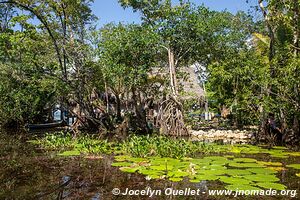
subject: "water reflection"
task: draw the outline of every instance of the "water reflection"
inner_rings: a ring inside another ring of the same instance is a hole
[[[106,156],[102,159],[87,159],[80,157],[63,158],[54,156],[52,152],[48,153],[41,150],[38,151],[32,146],[26,142],[26,138],[19,136],[8,137],[0,134],[0,199],[39,199],[43,200],[62,199],[90,199],[94,200],[119,199],[150,199],[144,196],[113,196],[111,192],[113,188],[119,188],[124,192],[126,188],[133,189],[144,189],[148,187],[155,189],[162,189],[166,188],[183,189],[187,188],[196,189],[200,189],[205,192],[209,189],[219,189],[223,188],[222,182],[214,181],[202,181],[198,183],[191,183],[186,179],[180,182],[175,183],[165,180],[146,180],[145,176],[137,174],[129,174],[121,172],[117,167],[111,167],[112,160],[112,156]],[[295,170],[289,170],[279,174],[282,182],[290,189],[299,189],[300,185],[299,178],[295,177]],[[170,199],[231,199],[231,197],[210,197],[206,196],[196,197],[174,197],[167,197]],[[276,159],[286,163],[299,163],[299,158],[293,157],[288,160]],[[271,161],[270,157],[263,155],[252,155],[257,159]],[[166,199],[166,196],[158,196],[152,199]],[[272,161],[277,161],[273,157]],[[269,199],[260,197],[259,199]]]

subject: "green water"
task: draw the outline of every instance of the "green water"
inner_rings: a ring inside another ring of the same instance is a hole
[[[255,189],[266,190],[270,188],[281,190],[295,190],[300,193],[300,179],[297,175],[300,171],[300,153],[290,151],[284,148],[265,149],[267,148],[247,145],[237,145],[229,152],[207,155],[199,155],[194,158],[185,158],[179,159],[154,157],[144,158],[133,158],[129,156],[121,156],[85,157],[80,155],[58,156],[58,152],[47,152],[27,142],[31,138],[26,135],[10,135],[0,134],[0,199],[91,199],[95,200],[106,199],[232,199],[232,196],[208,196],[208,190],[218,189],[245,190]],[[164,191],[165,187],[175,190],[183,190],[187,188],[201,191],[200,195],[181,196],[169,195],[157,195],[151,198],[147,196],[135,196],[123,195],[115,196],[111,193],[114,188],[118,188],[125,193],[126,188],[133,190],[142,190],[146,188]],[[240,196],[236,199],[299,199],[299,196],[292,198],[288,196]]]

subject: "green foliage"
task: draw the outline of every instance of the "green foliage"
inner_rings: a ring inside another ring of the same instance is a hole
[[[287,167],[290,167],[296,169],[300,169],[300,164],[289,164],[291,165],[287,165]]]
[[[299,116],[299,86],[299,73],[297,73],[299,62],[299,16],[299,3],[296,1],[288,1],[284,3],[274,0],[262,0],[261,9],[264,15],[264,20],[254,23],[246,17],[236,16],[238,20],[233,20],[224,24],[230,28],[229,34],[225,36],[224,40],[219,40],[215,43],[223,47],[223,57],[217,54],[215,62],[210,63],[209,68],[208,90],[210,91],[211,98],[216,100],[215,107],[224,105],[231,110],[232,117],[231,119],[234,125],[261,125],[269,112],[275,113],[278,126],[282,126],[282,131],[285,132],[289,129],[293,129],[295,133],[299,132],[298,120]],[[244,26],[251,25],[250,29]],[[264,32],[268,29],[268,33]]]
[[[249,158],[238,158],[232,159],[219,156],[211,156],[198,159],[186,158],[181,159],[149,157],[136,160],[129,157],[123,159],[127,162],[116,162],[111,165],[114,166],[127,166],[119,168],[122,172],[134,173],[136,172],[147,176],[146,179],[161,179],[165,178],[173,182],[177,182],[181,181],[185,178],[189,178],[189,182],[198,183],[204,180],[210,181],[214,181],[218,180],[226,184],[225,188],[234,190],[238,189],[241,190],[256,189],[254,190],[269,189],[284,190],[286,186],[277,182],[280,179],[275,176],[277,172],[269,169],[262,165],[260,165],[256,168],[249,168],[247,167],[243,170],[235,168],[242,164],[253,164],[262,162],[255,159]],[[250,163],[240,163],[243,161],[246,161]],[[236,164],[233,168],[232,163]],[[229,163],[230,168],[227,168]]]
[[[57,155],[62,156],[68,156],[66,157],[71,156],[79,156],[80,154],[81,153],[77,150],[74,150],[70,151],[65,151]]]
[[[88,135],[81,135],[75,138],[69,133],[68,133],[58,132],[60,133],[48,134],[47,134],[42,138],[31,141],[32,143],[37,144],[41,146],[47,150],[52,150],[59,151],[68,150],[61,153],[57,155],[62,155],[66,156],[70,154],[72,156],[74,152],[78,152],[77,154],[83,153],[84,154],[91,154],[95,155],[100,154],[104,154],[111,153],[113,150],[113,144],[108,142],[107,140],[100,140]]]
[[[45,137],[36,140],[38,144],[39,144],[45,148],[48,149],[60,149],[72,147],[72,145],[73,141],[72,136],[70,133],[58,132],[59,133],[50,134],[46,134]]]
[[[152,30],[146,27],[138,25],[124,25],[120,24],[118,25],[108,24],[100,30],[100,39],[98,46],[99,65],[96,69],[98,73],[98,80],[101,86],[101,81],[106,83],[117,95],[131,90],[131,88],[138,88],[146,84],[148,76],[147,74],[149,71],[155,64],[154,60],[156,55],[157,36]]]
[[[149,137],[151,136],[132,136],[126,141],[122,144],[122,150],[127,153],[133,156],[138,157],[143,157],[152,156],[156,155],[164,157],[173,157],[177,158],[180,157],[184,157],[191,154],[194,150],[193,149],[195,148],[192,143],[184,140],[179,140],[171,139],[167,137],[161,136]]]

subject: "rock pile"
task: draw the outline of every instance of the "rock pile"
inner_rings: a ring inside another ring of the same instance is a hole
[[[196,137],[200,139],[232,139],[245,140],[249,140],[254,138],[254,131],[252,130],[222,130],[214,129],[211,129],[207,130],[197,130],[199,131],[191,130],[190,132],[193,137]]]

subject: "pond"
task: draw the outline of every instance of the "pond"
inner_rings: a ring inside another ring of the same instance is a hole
[[[0,199],[90,199],[94,200],[107,199],[232,199],[234,195],[209,195],[210,191],[223,189],[234,190],[262,190],[266,191],[270,188],[277,190],[283,190],[290,193],[286,195],[264,196],[237,196],[237,199],[297,199],[295,192],[300,192],[300,152],[293,152],[281,147],[270,149],[248,145],[237,145],[229,152],[205,154],[191,158],[185,157],[180,159],[155,157],[139,158],[124,155],[84,156],[60,156],[54,151],[47,151],[27,142],[30,138],[26,135],[18,134],[12,135],[0,134]],[[113,192],[130,193],[125,195],[114,195]]]

